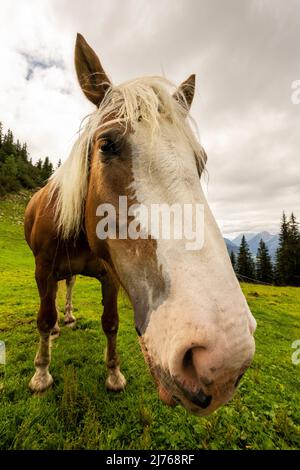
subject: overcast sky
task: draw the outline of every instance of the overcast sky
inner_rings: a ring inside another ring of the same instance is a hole
[[[27,0],[0,0],[0,118],[5,128],[10,127],[19,139],[27,142],[33,160],[49,155],[53,162],[66,158],[82,118],[93,109],[82,94],[77,83],[73,63],[74,44],[77,31],[81,32],[99,55],[104,67],[114,83],[144,75],[163,74],[175,83],[179,83],[192,73],[197,74],[197,87],[192,112],[197,121],[202,142],[208,154],[209,183],[205,184],[212,209],[224,234],[230,237],[235,232],[269,230],[275,234],[283,208],[288,212],[293,210],[300,220],[300,105],[291,104],[292,82],[300,79],[300,1],[295,0]]]

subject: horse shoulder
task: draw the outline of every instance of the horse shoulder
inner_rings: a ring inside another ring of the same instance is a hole
[[[50,241],[57,237],[56,229],[53,221],[54,215],[55,194],[49,202],[49,192],[50,186],[49,183],[33,195],[26,208],[24,222],[25,238],[29,246],[35,254],[43,245],[49,245],[49,241]]]

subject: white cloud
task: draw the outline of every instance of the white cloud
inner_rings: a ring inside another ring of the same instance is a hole
[[[57,29],[54,10],[51,2],[30,0],[25,2],[10,0],[1,2],[0,44],[0,55],[2,64],[0,78],[0,104],[1,114],[0,118],[6,128],[10,127],[19,139],[28,143],[30,153],[34,161],[47,155],[55,162],[60,158],[64,159],[68,154],[74,136],[79,127],[80,121],[85,114],[91,110],[91,106],[83,100],[77,85],[73,67],[72,56],[74,37],[70,38],[67,31]],[[62,66],[52,66],[44,68],[38,66],[32,69],[29,80],[25,79],[33,62],[48,64],[54,63]]]

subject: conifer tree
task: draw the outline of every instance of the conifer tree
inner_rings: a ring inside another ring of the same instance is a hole
[[[21,156],[25,162],[26,161],[28,160],[28,156],[27,145],[25,142],[22,146],[21,150],[20,154],[21,152]]]
[[[36,165],[33,164],[28,153],[26,143],[21,143],[18,139],[15,143],[13,134],[10,129],[5,133],[3,132],[2,123],[0,123],[0,197],[11,191],[17,191],[23,188],[34,188],[45,183],[45,182],[53,172],[53,166],[48,157],[44,162],[41,158]]]
[[[234,252],[232,250],[230,256],[232,266],[234,270],[235,272],[236,270],[236,257]]]
[[[273,281],[273,268],[270,255],[267,246],[261,238],[259,245],[256,258],[256,279],[261,282],[272,283]]]
[[[41,171],[43,166],[43,163],[41,158],[39,158],[35,165],[37,169]]]
[[[45,181],[52,175],[53,171],[53,166],[49,159],[49,157],[47,156],[44,161],[42,165],[42,169],[41,174],[43,181]]]
[[[288,244],[289,264],[289,270],[290,268],[289,277],[289,284],[294,285],[300,285],[300,234],[299,230],[298,223],[294,214],[292,213],[289,220],[289,240]]]
[[[290,264],[289,245],[290,230],[289,229],[289,222],[287,219],[285,212],[283,212],[279,236],[279,245],[276,254],[275,279],[277,284],[284,285],[289,283]]]
[[[255,265],[246,240],[245,236],[243,235],[240,246],[238,255],[236,271],[238,275],[244,281],[248,282],[255,278]]]

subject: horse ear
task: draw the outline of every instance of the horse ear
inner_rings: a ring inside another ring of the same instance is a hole
[[[75,66],[78,78],[81,88],[88,99],[98,107],[104,97],[106,91],[111,85],[110,81],[103,69],[98,57],[91,47],[88,44],[82,35],[78,33],[77,35],[75,49]]]
[[[195,87],[195,74],[192,74],[183,82],[181,84],[178,88],[176,92],[174,93],[173,97],[178,101],[189,111],[190,108],[194,97]]]

